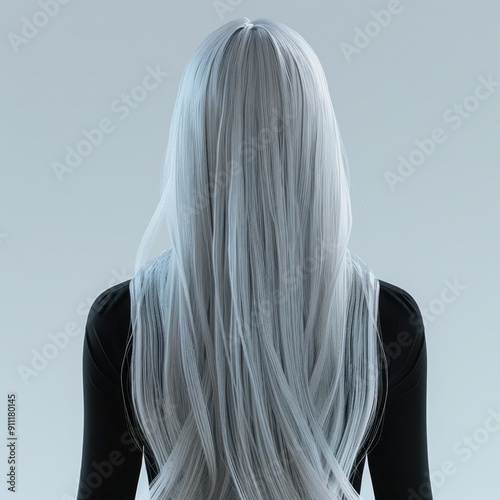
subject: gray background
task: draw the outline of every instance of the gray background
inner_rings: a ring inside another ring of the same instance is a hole
[[[4,3],[1,23],[2,101],[0,209],[0,316],[2,341],[0,430],[6,435],[7,393],[18,393],[18,499],[74,499],[81,458],[83,416],[81,374],[83,330],[89,305],[103,289],[130,278],[138,244],[159,199],[160,170],[179,80],[188,57],[207,34],[234,17],[268,17],[282,21],[302,34],[316,51],[324,67],[348,155],[352,179],[353,231],[349,247],[369,263],[378,277],[404,288],[417,300],[426,320],[428,359],[428,443],[435,499],[497,498],[500,443],[498,292],[499,272],[498,204],[500,87],[497,82],[486,92],[480,78],[500,82],[498,48],[500,44],[500,5],[492,0],[471,2],[391,1],[273,1],[241,0],[165,2],[103,1],[66,1],[25,42],[18,42],[26,22],[44,22],[42,2],[24,1]],[[67,146],[75,148],[84,137],[82,130],[95,128],[105,118],[115,127],[72,171],[57,177],[53,165],[65,160]],[[112,103],[141,83],[148,66],[170,73],[126,115],[117,112]],[[23,380],[18,370],[31,365],[33,356],[52,343],[50,335],[70,330],[73,321],[79,329],[36,373]],[[399,155],[415,160],[392,190],[385,175],[398,173]],[[366,30],[372,34],[350,59],[343,53],[342,43],[354,45],[356,33]],[[419,159],[416,141],[434,136],[441,139]],[[361,496],[373,499],[367,467]],[[395,12],[385,24],[372,13],[390,8]],[[6,447],[2,447],[2,471],[7,471]],[[153,251],[157,254],[167,242],[166,237]],[[0,497],[9,498],[3,482]],[[465,106],[463,118],[456,106]]]

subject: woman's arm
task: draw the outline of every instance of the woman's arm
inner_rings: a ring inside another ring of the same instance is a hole
[[[401,367],[389,392],[380,437],[368,455],[370,474],[376,500],[429,500],[433,498],[429,475],[426,418],[427,355],[423,320],[419,309],[414,299],[402,289],[401,308],[397,328],[399,338],[405,338],[407,347],[401,349],[400,358],[394,363]]]
[[[116,341],[116,336],[124,334],[119,328],[111,294],[107,291],[98,297],[92,306],[86,323],[83,353],[83,367],[84,427],[80,479],[77,496],[77,500],[134,500],[142,462],[142,453],[133,442],[127,426],[124,403],[120,386],[118,364],[113,365],[116,355],[110,348]]]

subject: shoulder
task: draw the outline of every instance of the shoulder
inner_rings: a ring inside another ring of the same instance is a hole
[[[99,294],[92,304],[90,308],[87,321],[87,325],[116,328],[117,324],[123,320],[124,313],[129,309],[130,302],[129,285],[131,280],[127,280],[106,289]]]
[[[380,287],[379,302],[379,313],[381,334],[388,366],[389,400],[402,395],[415,386],[426,367],[426,349],[424,321],[418,304],[410,293],[404,289],[386,281],[379,280]]]
[[[86,333],[90,341],[101,345],[105,353],[122,359],[125,349],[125,345],[130,329],[131,307],[131,287],[136,286],[148,285],[153,277],[164,275],[170,261],[171,249],[167,249],[158,256],[150,260],[138,271],[133,279],[126,280],[106,289],[99,294],[92,304],[88,315]]]
[[[130,320],[130,301],[129,286],[130,280],[127,280],[104,290],[99,294],[90,307],[85,328],[85,346],[91,363],[89,367],[100,381],[100,388],[103,392],[113,389],[120,389],[120,375],[121,365],[124,355],[128,336]]]

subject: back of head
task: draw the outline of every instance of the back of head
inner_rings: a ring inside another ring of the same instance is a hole
[[[173,113],[161,184],[161,200],[141,242],[131,283],[132,344],[131,385],[133,404],[142,439],[151,450],[158,472],[150,487],[151,498],[200,499],[315,500],[360,498],[349,482],[359,449],[368,442],[381,392],[377,369],[383,353],[377,330],[378,282],[364,262],[347,248],[351,227],[348,165],[323,70],[312,48],[298,33],[276,20],[243,18],[229,21],[206,37],[189,60],[183,73]],[[154,259],[146,260],[162,222],[166,223],[172,246]]]

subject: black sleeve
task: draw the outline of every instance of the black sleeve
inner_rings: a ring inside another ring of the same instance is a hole
[[[376,500],[429,500],[433,498],[429,475],[426,418],[427,355],[423,320],[418,305],[407,291],[401,290],[402,295],[400,312],[397,327],[397,335],[401,342],[400,358],[393,364],[399,367],[393,383],[389,390],[383,421],[378,440],[368,454],[369,469]]]
[[[113,297],[104,291],[94,302],[89,313],[85,330],[82,371],[83,376],[84,420],[83,445],[80,476],[77,496],[77,500],[108,500],[116,498],[123,500],[134,500],[142,462],[142,452],[134,443],[128,429],[119,376],[120,372],[121,360],[115,359],[115,353],[111,349],[118,335],[123,336],[116,313],[113,309]]]

